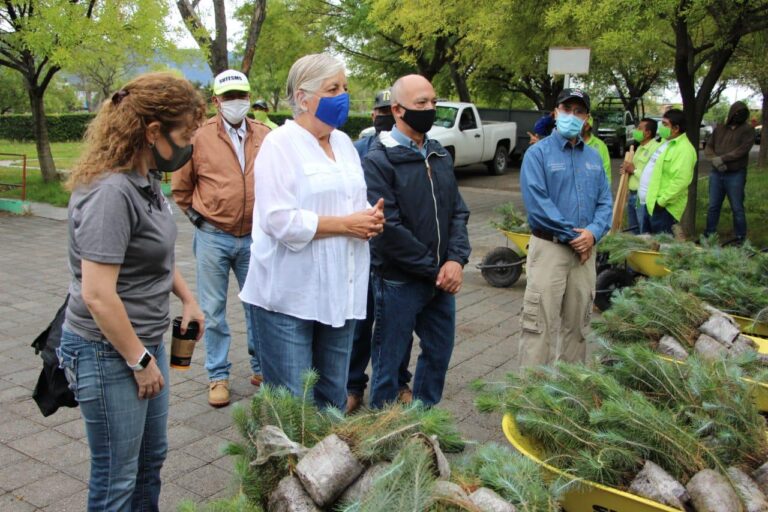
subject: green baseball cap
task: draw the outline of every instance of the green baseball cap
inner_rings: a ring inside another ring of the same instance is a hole
[[[238,71],[229,69],[231,70],[226,70],[216,76],[213,83],[213,94],[218,96],[230,91],[237,91],[250,92],[250,86],[247,77],[242,73]]]

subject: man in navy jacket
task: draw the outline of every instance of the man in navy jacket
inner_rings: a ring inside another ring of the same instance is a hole
[[[386,222],[383,233],[371,241],[371,261],[375,308],[375,322],[372,349],[371,407],[380,407],[397,399],[399,389],[398,369],[410,346],[413,331],[419,338],[421,350],[413,382],[413,396],[428,406],[437,404],[441,398],[455,337],[455,294],[461,289],[464,267],[471,251],[467,231],[469,212],[459,192],[453,171],[453,162],[447,151],[436,141],[426,136],[435,119],[436,94],[429,81],[419,75],[408,75],[397,80],[390,91],[395,125],[391,132],[382,132],[363,161],[370,202],[384,198]]]

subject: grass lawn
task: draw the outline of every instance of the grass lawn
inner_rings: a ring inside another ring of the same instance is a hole
[[[47,203],[57,206],[66,206],[69,198],[69,192],[64,189],[61,183],[44,183],[40,174],[35,144],[30,142],[20,142],[4,140],[0,140],[0,153],[26,154],[27,158],[27,200]],[[68,142],[66,143],[51,143],[51,149],[57,170],[67,170],[71,168],[79,157],[83,144],[79,142]],[[5,156],[0,154],[0,160],[13,162],[11,167],[0,166],[0,183],[21,184],[21,161],[20,157]],[[0,185],[0,197],[17,199],[21,197],[21,190],[17,188],[11,188]]]
[[[763,195],[768,188],[768,168],[759,168],[755,165],[750,165],[747,176],[745,206],[747,220],[748,238],[756,248],[768,247],[768,203]],[[697,233],[702,233],[705,227],[708,202],[708,179],[699,180],[697,199],[697,220],[696,225]],[[723,203],[718,229],[720,241],[726,241],[733,238],[733,221],[731,208],[726,197]]]

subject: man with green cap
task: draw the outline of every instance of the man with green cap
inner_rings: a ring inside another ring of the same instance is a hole
[[[213,85],[213,101],[218,113],[199,128],[192,138],[194,150],[191,161],[172,175],[172,189],[174,200],[194,225],[193,251],[196,259],[197,287],[198,300],[205,315],[206,330],[204,336],[209,384],[208,403],[214,407],[223,407],[230,403],[229,374],[232,365],[228,358],[231,335],[226,319],[226,308],[230,271],[234,272],[240,288],[245,281],[249,265],[254,198],[254,161],[263,139],[271,129],[261,123],[250,120],[246,116],[250,108],[250,86],[244,74],[235,70],[226,70],[215,77]],[[258,386],[262,381],[258,348],[252,326],[250,305],[244,305],[252,384]]]
[[[594,120],[592,116],[590,115],[585,122],[582,131],[582,139],[587,146],[591,147],[597,151],[601,158],[608,182],[610,185],[612,179],[611,170],[610,154],[607,145],[593,133]]]
[[[253,103],[252,107],[254,112],[254,117],[257,121],[261,122],[267,126],[271,129],[275,129],[279,126],[271,120],[268,116],[269,111],[269,107],[266,101],[261,99]]]
[[[621,166],[621,172],[629,175],[627,203],[626,207],[628,226],[634,234],[638,234],[642,231],[641,222],[644,218],[642,211],[638,209],[637,194],[642,174],[651,157],[661,144],[656,138],[657,126],[657,121],[651,118],[643,118],[638,124],[638,128],[633,131],[633,139],[637,143],[632,162],[623,162]]]

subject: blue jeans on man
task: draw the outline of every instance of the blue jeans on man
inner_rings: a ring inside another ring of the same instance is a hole
[[[418,335],[421,351],[417,363],[413,385],[413,398],[428,406],[436,405],[441,400],[446,376],[454,344],[455,332],[455,296],[437,289],[432,282],[425,280],[393,281],[374,274],[373,279],[375,302],[375,320],[372,351],[371,407],[378,408],[397,400],[399,388],[399,370],[406,353],[410,353],[413,332]]]
[[[204,222],[194,233],[193,252],[196,258],[198,300],[205,317],[205,327],[204,338],[206,353],[205,367],[210,381],[225,380],[229,378],[230,369],[232,365],[228,358],[228,354],[231,342],[231,334],[226,318],[226,310],[230,270],[234,272],[238,285],[241,290],[246,278],[250,259],[251,236],[236,237]],[[252,311],[244,304],[248,351],[251,356],[250,360],[251,372],[255,375],[261,375],[261,368],[257,342],[250,317]]]
[[[716,234],[723,202],[727,195],[733,214],[733,228],[735,237],[742,240],[746,238],[747,232],[747,223],[744,205],[747,170],[743,169],[734,171],[720,172],[713,168],[709,176],[709,201],[705,235]]]
[[[78,402],[85,426],[91,457],[87,510],[106,510],[119,512],[138,511],[158,511],[161,486],[160,472],[167,453],[167,426],[170,378],[167,354],[163,343],[146,349],[154,356],[166,384],[158,394],[148,399],[139,399],[134,374],[118,351],[107,340],[87,340],[64,329],[59,350],[60,362]]]
[[[641,223],[642,229],[642,233],[658,234],[662,233],[673,234],[672,227],[677,221],[666,209],[656,204],[654,207],[653,215],[649,214],[645,204],[643,207],[643,214],[644,218]]]
[[[344,411],[347,399],[346,388],[353,337],[356,320],[347,320],[343,326],[335,328],[313,320],[306,320],[282,313],[270,311],[258,306],[249,306],[252,312],[251,319],[254,328],[257,332],[264,382],[272,386],[283,386],[296,396],[303,396],[304,375],[308,369],[315,369],[319,375],[319,380],[314,388],[314,401],[319,407],[332,406]]]
[[[369,380],[366,371],[368,365],[371,358],[371,349],[375,310],[375,301],[373,292],[372,275],[368,285],[366,320],[357,320],[354,334],[347,387],[347,391],[349,395],[363,396]],[[411,351],[410,346],[401,364],[399,372],[399,388],[403,389],[407,387],[411,379],[411,374],[408,369]]]
[[[640,223],[638,214],[639,210],[638,194],[636,190],[629,190],[628,193],[626,206],[627,226],[631,233],[638,234],[641,232],[640,227]]]

